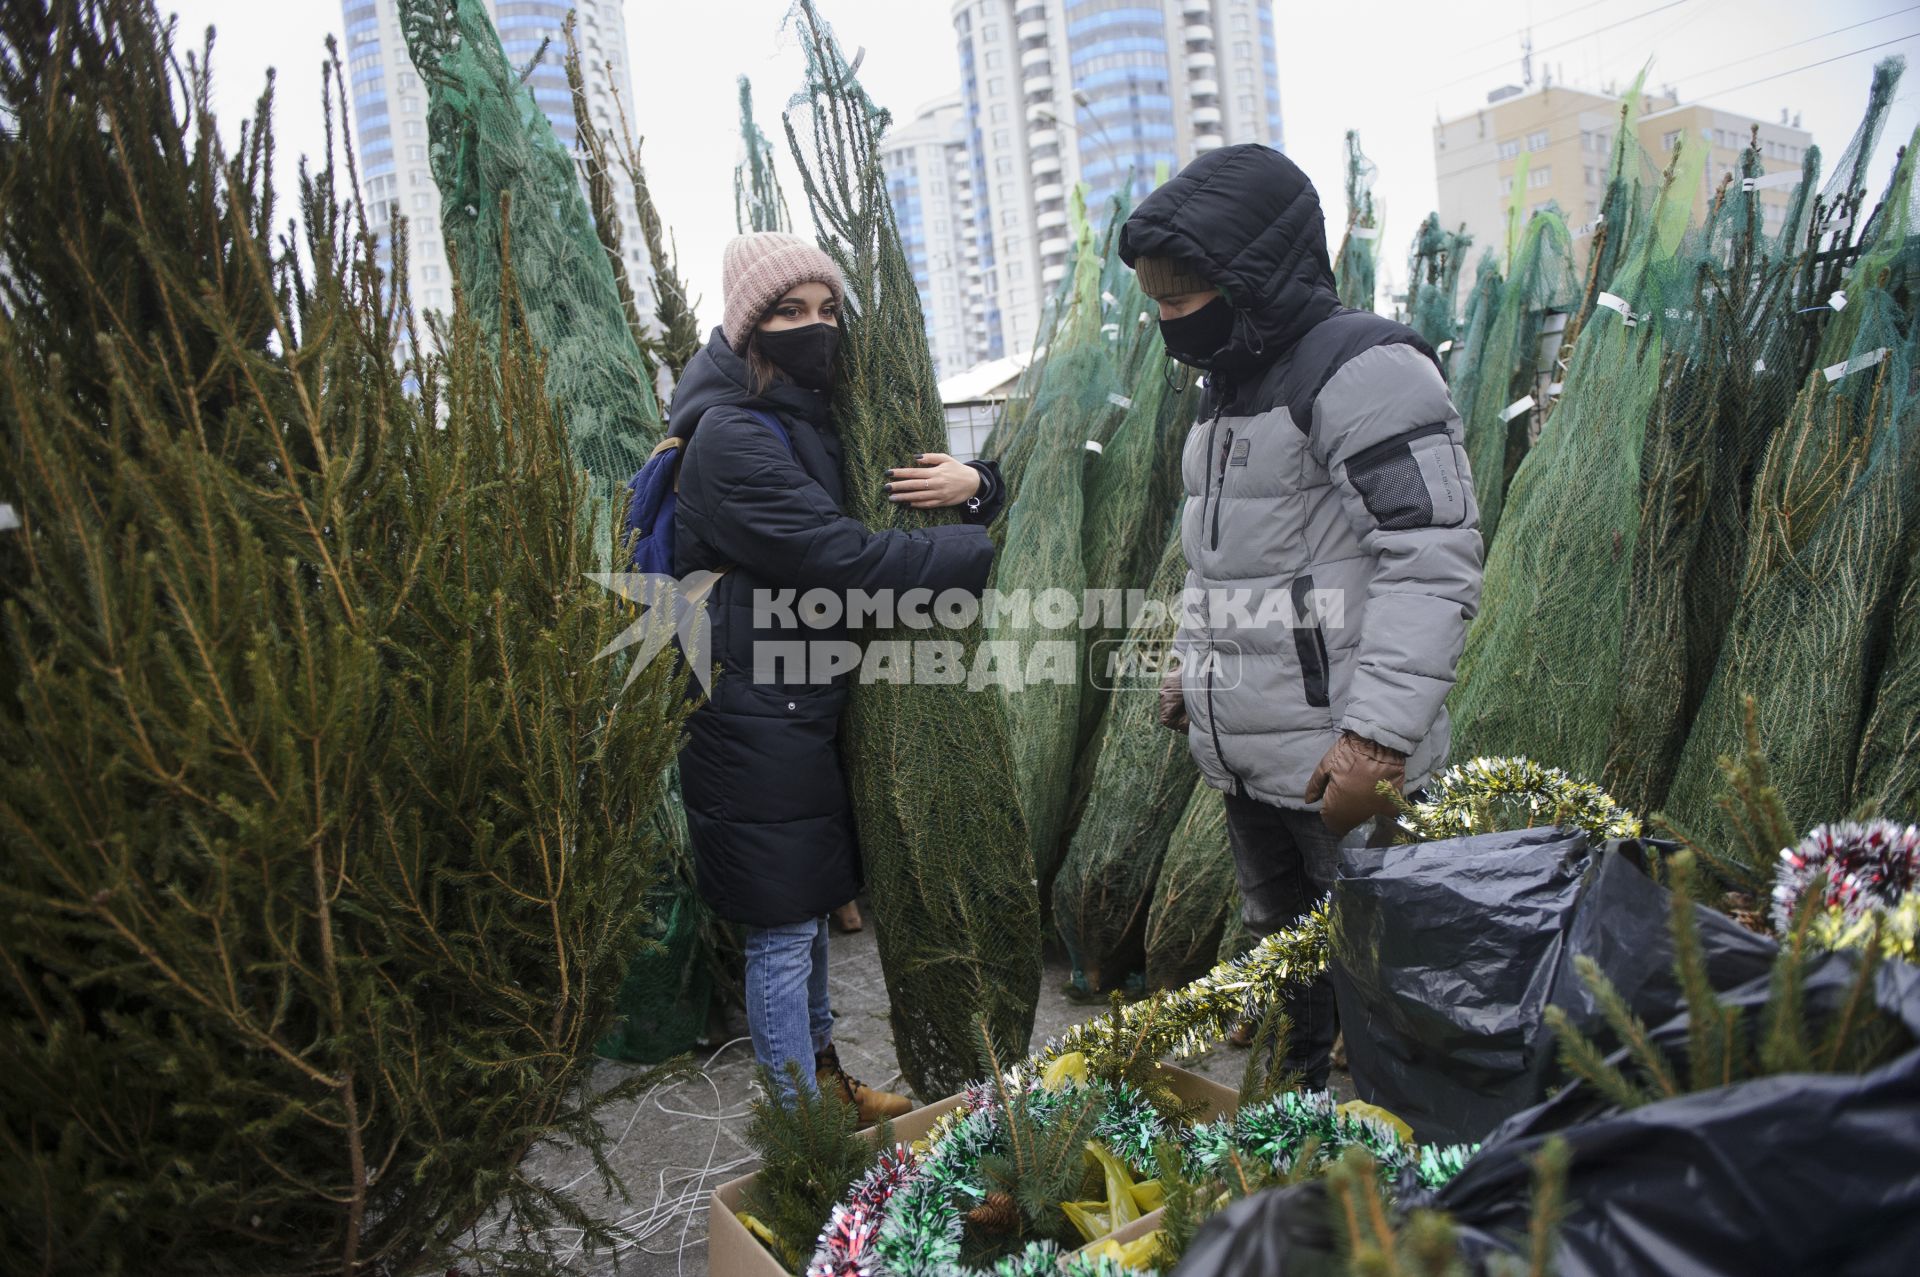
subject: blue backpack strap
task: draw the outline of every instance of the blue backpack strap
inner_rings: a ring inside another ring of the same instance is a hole
[[[746,409],[749,413],[770,429],[783,443],[790,453],[794,452],[791,436],[776,414],[757,409]]]

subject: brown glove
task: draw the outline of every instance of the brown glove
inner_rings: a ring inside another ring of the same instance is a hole
[[[1182,677],[1180,668],[1177,663],[1163,674],[1159,692],[1159,720],[1164,727],[1177,732],[1185,732],[1190,728],[1182,686]]]
[[[1311,774],[1304,797],[1309,802],[1322,801],[1320,812],[1324,824],[1337,836],[1342,836],[1375,816],[1393,813],[1395,809],[1390,800],[1376,792],[1379,781],[1389,781],[1397,792],[1405,785],[1405,755],[1351,732],[1344,732]]]

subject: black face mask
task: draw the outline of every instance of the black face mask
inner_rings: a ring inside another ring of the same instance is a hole
[[[755,337],[759,351],[800,386],[817,391],[827,390],[831,385],[840,336],[837,325],[822,322],[799,327],[773,330],[760,329]]]
[[[1218,296],[1181,318],[1159,320],[1166,352],[1179,362],[1201,369],[1213,368],[1218,354],[1231,342],[1235,321],[1235,313],[1224,297]]]

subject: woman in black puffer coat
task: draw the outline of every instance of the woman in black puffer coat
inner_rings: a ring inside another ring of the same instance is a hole
[[[789,1063],[799,1063],[803,1080],[840,1089],[868,1122],[907,1111],[908,1100],[856,1084],[841,1070],[832,1042],[827,990],[827,913],[858,893],[861,870],[838,738],[847,675],[817,684],[775,656],[799,642],[846,640],[845,629],[783,628],[770,603],[818,589],[837,591],[984,590],[994,552],[983,525],[998,512],[1002,485],[992,463],[960,463],[941,453],[906,459],[889,474],[892,499],[923,509],[964,504],[966,523],[874,532],[842,512],[841,446],[829,414],[843,282],[830,257],[797,237],[764,231],[731,240],[722,266],[726,322],[687,366],[671,405],[672,434],[684,440],[675,529],[675,574],[725,570],[707,603],[711,657],[721,668],[708,701],[693,714],[679,764],[699,889],[717,915],[747,927],[747,1013],[757,1058],[786,1089]]]

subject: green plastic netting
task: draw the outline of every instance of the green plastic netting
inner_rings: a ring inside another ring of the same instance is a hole
[[[1442,355],[1452,352],[1440,350],[1458,336],[1456,321],[1458,284],[1473,239],[1464,230],[1445,231],[1437,212],[1429,214],[1418,230],[1409,259],[1409,277],[1407,301],[1408,325]]]
[[[1120,653],[1116,686],[1097,741],[1098,752],[1087,806],[1054,882],[1052,901],[1055,922],[1073,965],[1073,985],[1090,993],[1119,988],[1143,969],[1146,918],[1161,860],[1197,775],[1184,734],[1167,731],[1158,724],[1158,665],[1151,660],[1165,652],[1173,637],[1186,566],[1177,526],[1167,538],[1148,593],[1164,607],[1164,615],[1143,615],[1129,631]]]
[[[1858,792],[1854,770],[1862,754],[1861,730],[1870,712],[1877,655],[1884,647],[1915,521],[1914,268],[1914,152],[1910,146],[1897,167],[1888,196],[1873,216],[1845,290],[1847,305],[1829,321],[1815,364],[1786,424],[1773,436],[1755,486],[1746,569],[1717,670],[1682,752],[1665,811],[1679,827],[1699,829],[1710,821],[1719,784],[1717,758],[1737,752],[1745,696],[1753,695],[1772,782],[1796,825],[1842,816]],[[1858,178],[1865,157],[1848,156],[1830,186]],[[1887,738],[1876,745],[1876,774],[1884,775],[1903,761],[1886,756]],[[1851,204],[1840,184],[1833,208]]]
[[[977,1019],[984,1018],[999,1050],[1014,1059],[1026,1054],[1041,977],[1038,895],[1027,827],[1010,789],[1015,767],[1002,704],[990,689],[970,690],[966,683],[915,682],[904,684],[856,682],[842,722],[843,745],[890,1003],[895,1046],[904,1076],[921,1096],[948,1095],[977,1074]],[[843,446],[848,513],[874,528],[917,527],[956,516],[907,510],[886,498],[884,470],[916,454],[944,448],[946,432],[919,300],[885,187],[877,146],[888,119],[868,99],[815,7],[803,0],[788,15],[806,56],[808,78],[784,117],[787,137],[800,170],[821,245],[838,262],[850,289],[833,406]],[[982,636],[977,626],[941,633],[972,650]],[[870,632],[871,640],[925,638],[925,631]]]
[[[1546,313],[1570,309],[1575,292],[1569,232],[1563,219],[1550,209],[1533,217],[1518,238],[1494,308],[1468,355],[1475,367],[1470,401],[1455,397],[1462,419],[1483,537],[1491,543],[1498,530],[1506,490],[1525,452],[1539,388],[1541,326]]]
[[[1155,887],[1146,930],[1146,984],[1150,990],[1178,987],[1207,973],[1223,955],[1220,947],[1230,916],[1238,904],[1232,855],[1226,831],[1223,793],[1198,780],[1172,835]]]
[[[1604,762],[1618,688],[1619,648],[1633,553],[1639,528],[1641,451],[1647,417],[1657,390],[1668,329],[1681,323],[1678,296],[1685,288],[1675,261],[1705,157],[1704,146],[1683,146],[1655,216],[1642,221],[1642,233],[1612,284],[1632,315],[1603,307],[1584,329],[1569,359],[1568,378],[1540,439],[1516,473],[1508,520],[1488,550],[1479,618],[1470,630],[1450,703],[1458,752],[1463,756],[1526,756],[1580,775],[1597,775]],[[1559,222],[1550,213],[1535,222]],[[1530,326],[1516,316],[1513,329]]]
[[[1854,808],[1870,814],[1908,821],[1920,820],[1920,536],[1908,535],[1915,548],[1905,566],[1905,585],[1899,597],[1891,645],[1862,738],[1855,766]]]
[[[1793,234],[1818,174],[1818,151],[1810,148],[1783,232],[1772,235],[1759,194],[1728,180],[1717,193],[1707,226],[1682,251],[1687,329],[1665,356],[1645,433],[1640,523],[1633,551],[1620,645],[1619,682],[1602,782],[1629,810],[1650,811],[1663,802],[1687,730],[1712,674],[1737,595],[1735,588],[1744,560],[1751,480],[1772,433],[1787,416],[1803,378],[1795,282],[1814,265]],[[1741,178],[1759,177],[1762,157],[1756,147],[1742,155]]]
[[[1451,399],[1464,422],[1469,415],[1486,363],[1478,356],[1485,347],[1494,318],[1498,313],[1504,282],[1497,257],[1491,249],[1483,251],[1477,264],[1474,283],[1467,300],[1457,335],[1449,351],[1439,351],[1448,377]]]
[[[1347,219],[1345,232],[1334,262],[1337,292],[1343,305],[1360,310],[1373,310],[1375,303],[1380,228],[1372,192],[1378,167],[1361,152],[1358,131],[1349,130],[1345,136],[1347,155],[1344,184],[1347,204]]]
[[[739,103],[743,156],[735,171],[736,228],[741,233],[768,231],[787,232],[791,230],[791,218],[775,169],[773,148],[754,118],[751,84],[747,76],[741,75],[738,80]]]
[[[468,304],[483,330],[497,341],[500,322],[499,281],[503,247],[509,242],[528,327],[547,359],[546,387],[564,413],[574,454],[591,476],[600,517],[611,528],[609,507],[642,464],[661,432],[661,416],[612,271],[568,152],[506,57],[482,0],[399,0],[400,20],[411,58],[428,91],[429,159],[441,199],[441,228]],[[612,554],[612,537],[598,536]]]
[[[1100,260],[1090,228],[1081,224],[1071,300],[1045,358],[1032,406],[1002,465],[1014,469],[1004,545],[995,567],[994,588],[1009,599],[1030,601],[1023,617],[1018,607],[990,622],[990,633],[1019,675],[1005,684],[1005,703],[1016,770],[1013,776],[1027,822],[1039,883],[1049,883],[1063,849],[1073,806],[1073,772],[1079,742],[1085,632],[1080,627],[1081,596],[1088,583],[1083,536],[1089,472],[1101,463],[1099,452],[1086,446],[1108,434],[1125,401],[1109,344],[1101,331]],[[1048,615],[1041,604],[1051,595],[1072,613]]]

